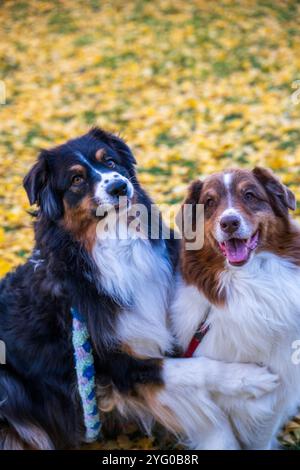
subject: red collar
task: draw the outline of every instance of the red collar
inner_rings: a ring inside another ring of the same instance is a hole
[[[196,332],[192,338],[183,356],[183,357],[188,358],[192,357],[195,351],[208,331],[210,327],[210,325],[205,323],[206,321],[205,319],[200,325]]]

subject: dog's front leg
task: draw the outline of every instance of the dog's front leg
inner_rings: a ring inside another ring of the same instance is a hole
[[[222,422],[224,418],[223,414],[217,405],[213,403],[209,392],[227,392],[232,395],[236,395],[240,393],[256,396],[266,393],[274,386],[275,378],[264,369],[255,366],[241,367],[236,364],[226,364],[205,358],[176,359],[172,358],[149,359],[137,358],[122,353],[110,354],[109,366],[110,374],[114,384],[121,394],[128,410],[135,412],[142,410],[151,414],[162,424],[172,432],[184,437],[191,448],[212,448],[217,445],[221,448],[229,448],[234,449],[239,447],[228,424],[226,424],[226,432],[212,426],[212,423]],[[205,440],[205,431],[209,426],[212,430],[211,439]],[[250,372],[252,379],[248,379]],[[262,387],[262,382],[266,383]]]
[[[187,446],[193,449],[212,448],[217,445],[215,435],[213,440],[205,439],[205,430],[224,420],[223,412],[213,403],[209,392],[205,389],[207,381],[205,377],[210,373],[206,366],[208,362],[186,359],[160,358],[156,359],[138,358],[120,352],[110,354],[108,363],[102,365],[111,378],[113,383],[112,393],[111,397],[104,397],[107,386],[102,389],[103,396],[99,403],[103,410],[111,409],[115,405],[123,416],[135,416],[149,429],[149,415],[186,443]],[[222,430],[222,436],[216,432],[220,448],[228,448],[232,449],[239,448],[228,424],[226,434]]]

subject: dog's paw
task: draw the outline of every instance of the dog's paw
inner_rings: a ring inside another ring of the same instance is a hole
[[[280,381],[278,375],[271,373],[266,367],[262,367],[255,365],[247,364],[248,371],[246,372],[245,376],[241,378],[242,383],[241,386],[241,394],[250,398],[259,398],[268,393],[270,393],[278,387]]]
[[[240,396],[246,398],[258,398],[273,391],[279,384],[279,377],[276,375],[271,373],[266,367],[262,367],[254,364],[228,364],[224,364],[224,366],[222,379],[218,384],[218,389],[217,391],[225,395],[237,397]]]

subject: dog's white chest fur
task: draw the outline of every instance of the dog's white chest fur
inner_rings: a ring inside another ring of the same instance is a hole
[[[96,243],[93,254],[101,276],[101,284],[108,294],[125,306],[119,317],[117,325],[117,335],[121,341],[129,346],[137,354],[144,356],[157,356],[171,349],[172,337],[167,325],[167,309],[172,281],[172,269],[166,255],[166,250],[164,242],[154,246],[147,240],[132,236],[125,240],[109,238]]]
[[[212,326],[210,337],[206,345],[206,352],[210,353],[215,339],[222,338],[222,359],[228,360],[249,361],[253,360],[274,366],[276,369],[280,368],[281,361],[277,354],[287,359],[292,353],[292,343],[300,334],[300,270],[291,263],[277,256],[267,253],[263,253],[254,257],[249,264],[242,268],[231,268],[222,275],[220,282],[225,288],[227,297],[227,306],[223,308],[212,307],[209,320]]]
[[[223,273],[220,278],[220,285],[225,287],[227,298],[227,305],[223,307],[212,306],[205,297],[194,286],[186,286],[183,282],[179,287],[173,307],[172,319],[176,333],[182,345],[186,347],[197,325],[208,315],[208,322],[212,327],[199,348],[198,353],[207,353],[219,359],[244,361],[253,360],[254,355],[258,362],[270,362],[280,344],[300,338],[300,269],[288,261],[268,253],[261,253],[253,258],[246,266],[237,268],[232,267]],[[291,342],[288,353],[292,354]]]

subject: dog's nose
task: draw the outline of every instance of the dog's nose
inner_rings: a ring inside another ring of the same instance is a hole
[[[231,234],[235,232],[240,226],[240,220],[238,216],[232,215],[226,215],[228,216],[223,216],[220,221],[220,225],[223,232],[224,231],[226,233]]]
[[[109,195],[117,197],[120,196],[127,196],[128,190],[128,186],[125,180],[118,179],[111,182],[107,185],[106,190]]]

